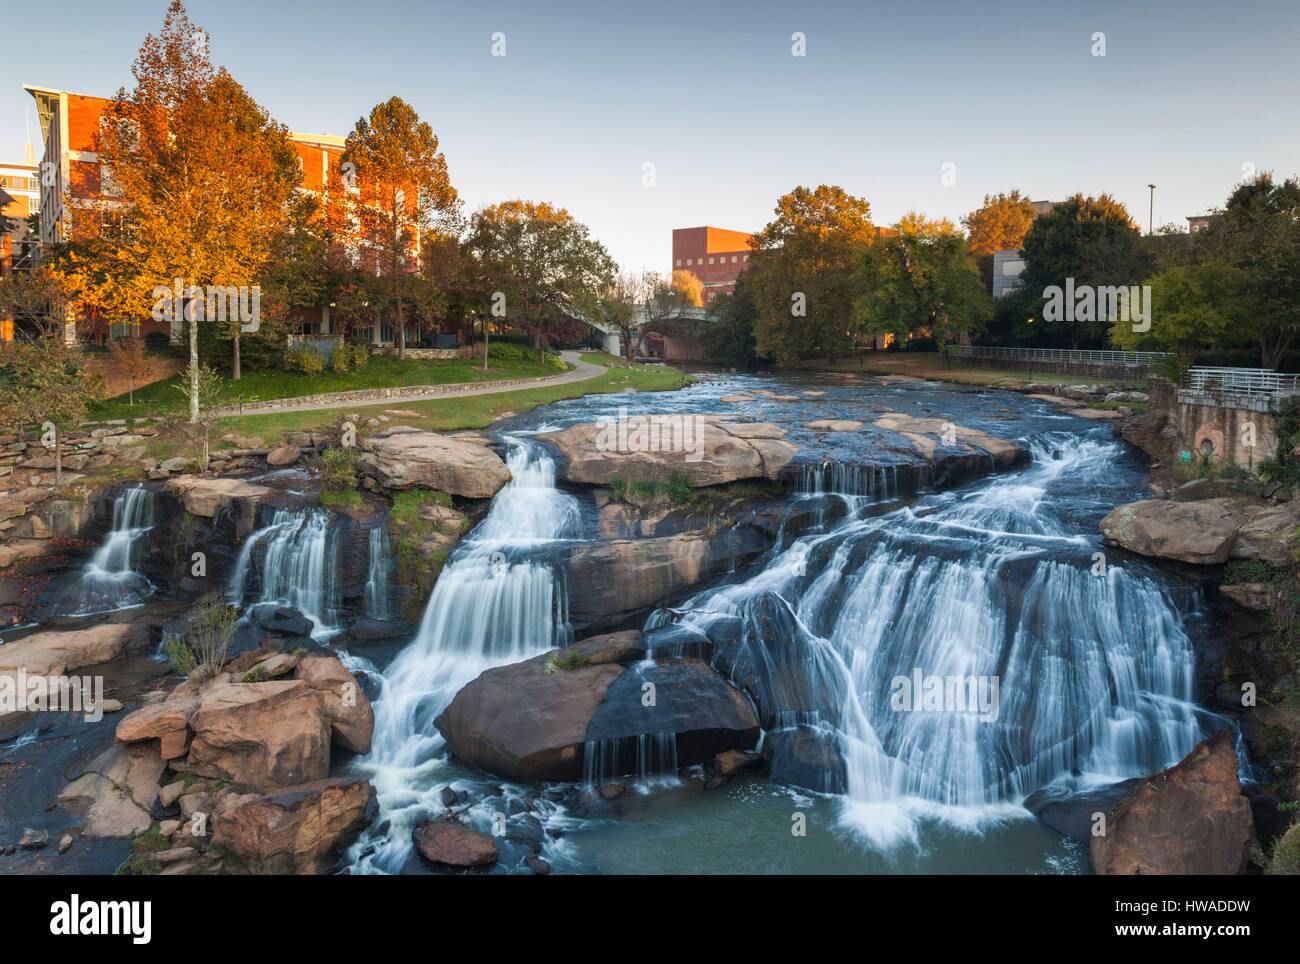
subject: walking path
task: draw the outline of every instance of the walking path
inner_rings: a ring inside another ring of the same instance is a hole
[[[562,351],[561,358],[575,366],[574,370],[553,376],[497,381],[486,383],[472,383],[431,386],[407,386],[334,393],[326,395],[254,402],[225,410],[222,415],[239,415],[324,410],[431,400],[512,392],[523,389],[561,385],[588,380],[608,371],[605,367],[586,361],[575,351]],[[377,392],[388,393],[376,397]]]

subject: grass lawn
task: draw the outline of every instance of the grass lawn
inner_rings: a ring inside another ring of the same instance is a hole
[[[563,370],[532,357],[518,360],[490,358],[488,371],[483,370],[481,360],[468,359],[400,360],[394,357],[374,355],[364,370],[340,374],[328,371],[312,375],[281,371],[249,372],[238,382],[228,381],[232,404],[372,388],[453,384],[555,375]],[[87,419],[96,420],[147,417],[184,411],[186,398],[177,388],[181,377],[177,375],[136,390],[134,407],[128,403],[128,395],[121,395],[98,404],[91,409]]]
[[[586,359],[610,369],[595,378],[562,385],[548,386],[483,395],[419,401],[394,399],[391,408],[420,413],[419,418],[405,417],[393,422],[438,431],[483,428],[505,413],[520,414],[538,406],[583,395],[617,392],[629,387],[642,391],[660,391],[677,389],[683,385],[683,374],[669,367],[632,364],[603,353],[585,354]],[[267,444],[277,441],[282,431],[297,431],[335,424],[344,408],[319,411],[304,411],[235,416],[222,419],[213,436],[230,432],[262,440]],[[386,408],[375,404],[360,411],[381,414]]]
[[[844,359],[830,365],[808,362],[798,367],[805,370],[859,372],[876,375],[890,374],[911,376],[970,385],[991,385],[1001,382],[1033,382],[1049,384],[1114,384],[1119,379],[1001,369],[960,366],[944,370],[939,352],[877,352]],[[1134,380],[1146,381],[1144,375]]]

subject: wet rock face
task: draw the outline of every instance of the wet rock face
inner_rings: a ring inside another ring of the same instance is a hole
[[[505,463],[487,447],[472,440],[402,427],[371,437],[361,442],[364,453],[358,463],[360,472],[390,489],[431,488],[466,498],[483,499],[493,497],[510,479],[510,472]]]
[[[420,825],[412,833],[413,842],[420,856],[435,867],[453,870],[468,870],[490,866],[498,860],[498,851],[491,839],[453,820],[437,820]]]
[[[1238,530],[1247,517],[1246,512],[1233,499],[1211,499],[1197,502],[1176,502],[1160,500],[1148,500],[1117,507],[1099,523],[1106,542],[1140,554],[1199,564],[1214,564],[1227,562]]]
[[[454,756],[467,763],[512,780],[575,781],[583,776],[586,747],[593,742],[606,742],[609,761],[627,761],[636,773],[637,756],[619,752],[621,742],[657,734],[674,734],[679,767],[705,761],[725,749],[749,749],[758,737],[758,721],[746,697],[700,660],[672,660],[644,667],[597,661],[609,659],[639,660],[644,650],[613,633],[511,665],[489,669],[461,690],[435,722]]]
[[[821,793],[842,794],[848,791],[844,760],[840,750],[838,738],[833,731],[806,726],[798,726],[768,732],[764,739],[765,775],[775,781]]]
[[[616,478],[629,482],[665,481],[673,471],[683,473],[694,487],[716,485],[744,479],[775,479],[796,454],[796,447],[784,439],[785,432],[777,426],[752,423],[729,423],[701,417],[672,416],[671,428],[661,427],[657,442],[651,433],[641,440],[636,417],[629,418],[627,426],[621,429],[618,423],[584,423],[536,437],[560,451],[563,478],[571,482],[605,486]],[[647,422],[646,433],[654,422]]]
[[[1130,795],[1107,815],[1105,835],[1091,838],[1091,858],[1098,874],[1180,874],[1213,875],[1237,874],[1245,871],[1254,830],[1250,803],[1242,793],[1237,771],[1238,763],[1230,731],[1224,730],[1198,745],[1180,764],[1140,782]]]

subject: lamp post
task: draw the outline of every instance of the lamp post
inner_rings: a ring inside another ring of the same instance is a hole
[[[1149,182],[1148,187],[1150,189],[1149,202],[1149,219],[1148,234],[1153,235],[1153,221],[1154,199],[1154,192],[1156,188],[1155,184]]]

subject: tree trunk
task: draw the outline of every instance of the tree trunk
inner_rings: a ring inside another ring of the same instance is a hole
[[[483,370],[486,372],[489,366],[489,343],[488,318],[484,315],[483,326]]]
[[[240,333],[237,327],[233,337],[233,347],[232,380],[236,381],[241,380],[241,354]]]
[[[400,297],[397,301],[396,319],[398,343],[398,360],[405,359],[406,341],[403,307]]]
[[[190,424],[197,424],[200,416],[198,333],[198,324],[191,310],[188,323],[189,333],[190,382]]]
[[[54,426],[56,474],[55,487],[61,489],[62,481],[62,453],[61,448],[62,434],[57,424]]]

